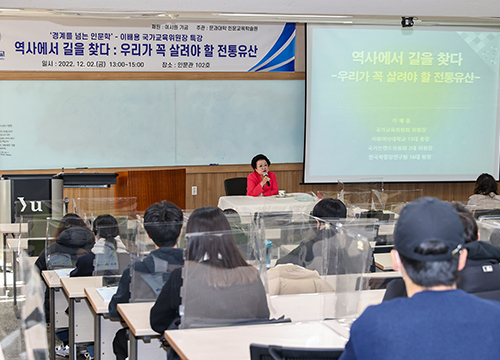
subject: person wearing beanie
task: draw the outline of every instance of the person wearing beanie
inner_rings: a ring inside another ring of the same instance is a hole
[[[452,205],[434,198],[426,197],[409,203],[401,212],[394,234],[394,242],[395,248],[391,253],[394,270],[400,270],[408,293],[408,298],[398,298],[367,308],[351,327],[350,336],[341,360],[358,359],[383,360],[398,359],[412,360],[421,359],[495,359],[500,357],[500,302],[482,299],[458,289],[456,285],[459,271],[464,268],[467,258],[467,251],[464,247],[464,230],[458,214]]]

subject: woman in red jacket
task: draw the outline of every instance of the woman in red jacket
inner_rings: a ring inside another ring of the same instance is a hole
[[[279,190],[276,175],[273,173],[268,171],[268,168],[271,164],[269,160],[266,156],[262,154],[258,154],[252,159],[251,164],[254,170],[247,178],[247,196],[257,196],[261,195],[266,196],[277,195]]]

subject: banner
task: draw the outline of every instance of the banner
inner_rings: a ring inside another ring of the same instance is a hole
[[[284,72],[294,71],[295,49],[295,24],[257,24],[167,23],[141,22],[142,26],[127,27],[110,26],[66,25],[43,20],[0,20],[0,71],[10,70],[15,71],[191,71],[226,72],[230,71],[247,72],[279,71]]]

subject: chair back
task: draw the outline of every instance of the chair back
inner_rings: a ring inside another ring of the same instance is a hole
[[[500,264],[496,263],[493,261],[485,261],[478,265],[465,266],[467,267],[460,271],[457,283],[458,288],[483,298],[500,301]]]
[[[237,178],[233,178],[225,179],[224,181],[225,193],[226,191],[226,196],[245,196],[247,191],[246,186],[247,188],[247,178],[245,177],[235,177]]]
[[[343,352],[343,349],[333,348],[309,348],[287,347],[272,345],[264,345],[252,343],[250,347],[251,360],[291,360],[295,359],[299,360],[335,360],[339,359]]]

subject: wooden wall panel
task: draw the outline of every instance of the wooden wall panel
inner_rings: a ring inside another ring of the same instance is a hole
[[[137,211],[145,211],[151,204],[165,200],[171,201],[182,209],[186,206],[185,202],[186,196],[185,192],[186,186],[186,173],[185,169],[176,169],[172,170],[156,170],[134,171],[119,172],[115,189],[115,197],[137,197]]]
[[[223,182],[226,178],[237,177],[246,177],[252,170],[250,165],[220,165],[215,166],[162,167],[134,168],[118,168],[86,169],[85,172],[139,172],[148,171],[156,174],[158,181],[163,182],[161,186],[172,191],[171,195],[164,195],[177,200],[173,201],[184,209],[193,209],[203,206],[217,206],[219,197],[225,195]],[[384,190],[402,190],[423,189],[422,196],[434,196],[444,200],[453,201],[466,201],[473,191],[475,182],[447,182],[443,183],[384,183]],[[339,191],[342,185],[336,184],[325,184],[301,185],[302,180],[302,164],[272,164],[271,171],[276,173],[280,188],[289,192],[296,192]],[[64,195],[70,198],[87,197],[113,197],[115,193],[115,186],[109,188],[64,188]],[[157,196],[156,185],[145,182],[140,185],[136,185],[135,189],[144,203],[141,207],[147,208],[152,200],[146,200],[151,196]],[[3,171],[2,174],[22,174],[57,173],[61,170],[28,170],[24,171]],[[172,182],[162,175],[166,171],[174,171],[181,170],[179,178]],[[360,184],[345,184],[345,190],[350,191],[360,187]],[[191,186],[198,186],[198,196],[191,195]],[[380,188],[380,183],[375,187]],[[159,197],[154,197],[160,199],[166,199]]]
[[[186,194],[186,205],[189,210],[202,206],[217,206],[218,198],[225,195],[223,183],[225,178],[240,177],[246,177],[252,170],[249,165],[228,165],[224,166],[202,166],[186,168],[186,185],[188,190]],[[466,201],[473,191],[475,182],[451,182],[449,183],[383,183],[384,190],[411,190],[422,189],[422,196],[432,196],[449,201]],[[299,192],[338,191],[342,188],[342,184],[321,184],[301,185],[303,178],[302,164],[272,164],[270,170],[276,172],[279,188],[288,192]],[[344,184],[345,191],[353,191],[367,185],[359,184]],[[198,186],[198,196],[191,195],[191,186]],[[372,184],[373,188],[381,189],[382,184]]]
[[[68,207],[68,212],[74,212],[73,205],[73,199],[75,203],[78,198],[113,198],[115,191],[114,186],[107,188],[63,188],[63,196],[70,198],[70,203]]]

